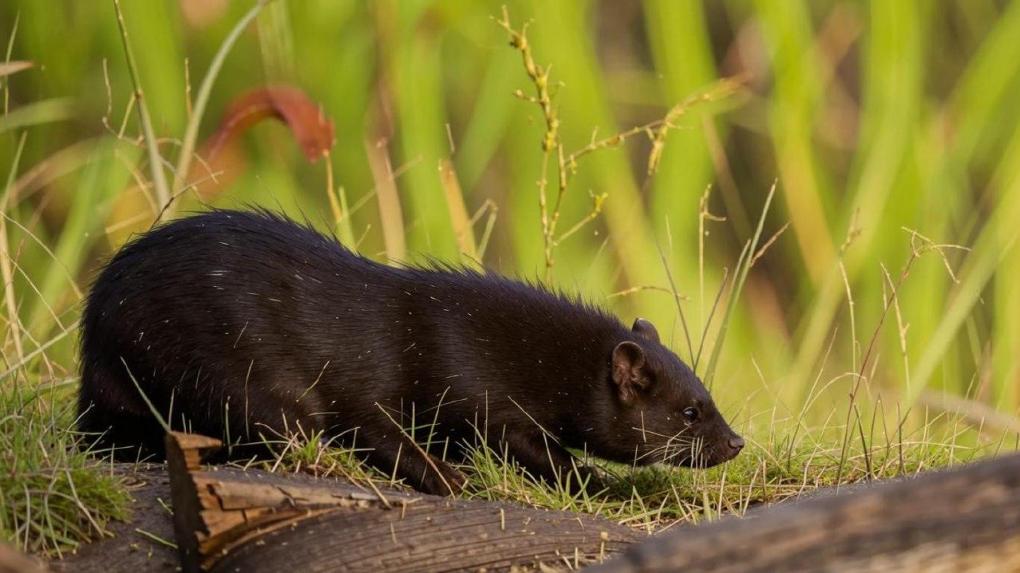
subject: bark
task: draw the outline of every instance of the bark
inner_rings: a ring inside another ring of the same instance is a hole
[[[174,433],[167,436],[167,454],[175,518],[175,533],[184,571],[404,571],[499,570],[542,563],[581,564],[597,561],[644,536],[631,529],[600,518],[564,512],[540,510],[512,504],[454,499],[390,490],[374,490],[340,482],[309,485],[279,477],[220,470],[203,470],[200,465],[200,451],[217,447],[217,442],[205,437]]]
[[[618,557],[590,570],[598,573],[800,571],[1020,571],[1020,455],[1014,455],[892,483],[881,484],[849,494],[815,499],[762,511],[746,519],[725,519],[712,524],[678,530],[631,547]]]

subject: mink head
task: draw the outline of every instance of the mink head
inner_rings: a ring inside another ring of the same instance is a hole
[[[600,455],[642,465],[660,462],[691,467],[709,467],[730,460],[740,452],[745,441],[732,430],[717,409],[709,393],[691,369],[661,343],[656,328],[648,321],[640,318],[635,321],[630,336],[616,344],[609,358],[608,387],[614,403],[612,420],[609,424],[611,450]]]

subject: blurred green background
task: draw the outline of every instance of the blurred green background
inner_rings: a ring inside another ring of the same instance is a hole
[[[343,190],[341,235],[369,257],[386,260],[384,229],[405,228],[407,260],[461,260],[463,213],[479,215],[473,226],[476,250],[493,220],[483,264],[502,273],[541,279],[610,307],[628,322],[638,315],[652,318],[684,359],[689,351],[669,281],[672,275],[695,353],[705,332],[705,357],[719,338],[741,249],[751,238],[773,181],[778,188],[758,246],[790,223],[752,268],[733,312],[713,387],[725,411],[747,418],[778,405],[782,413],[796,414],[807,403],[812,415],[825,420],[858,384],[864,404],[883,402],[900,414],[919,404],[1014,428],[1020,401],[1020,251],[1016,245],[1020,209],[1020,3],[983,0],[924,2],[767,1],[507,2],[513,24],[531,21],[527,34],[537,63],[548,67],[562,142],[567,154],[599,138],[662,118],[674,104],[711,89],[719,77],[742,76],[744,85],[729,97],[690,106],[668,137],[657,174],[645,173],[651,142],[644,134],[582,158],[562,201],[561,234],[592,211],[592,196],[608,194],[599,216],[560,243],[547,278],[538,195],[545,123],[540,109],[513,92],[535,93],[520,58],[498,23],[502,2],[278,0],[263,10],[226,57],[199,128],[199,143],[213,135],[229,104],[247,91],[270,83],[300,88],[335,124],[336,138],[328,160],[309,163],[285,124],[265,120],[239,136],[231,181],[180,196],[174,216],[209,205],[261,205],[306,218],[325,230],[336,224],[328,193]],[[27,372],[32,383],[75,384],[74,329],[82,295],[98,267],[124,240],[153,221],[151,177],[113,4],[100,1],[8,0],[0,4],[0,49],[34,67],[1,78],[0,173],[5,175],[3,231],[5,370]],[[122,0],[124,20],[169,181],[202,78],[231,30],[254,3],[222,0]],[[449,160],[453,176],[445,186],[439,164]],[[721,284],[724,292],[715,315],[711,311]],[[394,187],[401,215],[392,211]]]

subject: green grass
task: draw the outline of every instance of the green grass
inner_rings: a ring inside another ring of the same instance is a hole
[[[1015,442],[1006,443],[1004,433],[997,439],[978,439],[970,425],[957,416],[937,415],[911,430],[885,416],[867,421],[868,440],[865,447],[854,443],[844,452],[840,445],[847,427],[837,423],[816,427],[804,427],[774,411],[764,413],[740,430],[754,437],[742,454],[726,464],[703,471],[659,465],[638,467],[587,458],[603,474],[604,488],[594,492],[571,487],[579,482],[576,475],[561,476],[560,483],[549,483],[532,477],[509,457],[484,446],[470,443],[468,460],[454,464],[468,479],[463,498],[515,502],[541,508],[592,513],[648,531],[658,531],[682,523],[697,523],[731,514],[740,515],[761,505],[777,503],[824,488],[831,488],[883,479],[909,477],[919,472],[946,467],[1017,448]],[[369,488],[405,488],[403,482],[359,462],[354,449],[320,442],[320,435],[297,434],[269,439],[277,454],[268,461],[233,462],[240,467],[309,474],[321,477],[340,477]],[[575,452],[583,460],[584,452]]]
[[[16,0],[0,4],[0,62],[32,61],[0,75],[0,276],[5,286],[0,308],[0,536],[28,550],[52,554],[93,537],[127,509],[124,491],[109,470],[71,448],[77,322],[83,293],[97,266],[131,235],[155,221],[167,196],[176,198],[165,218],[213,205],[260,204],[318,222],[370,257],[419,261],[431,256],[546,280],[608,307],[625,319],[652,316],[669,344],[685,359],[693,354],[718,403],[751,444],[734,462],[706,471],[608,467],[610,490],[590,499],[525,478],[492,452],[479,451],[468,466],[469,496],[599,513],[643,528],[710,519],[820,487],[909,474],[1017,448],[1020,405],[1020,252],[1014,222],[1020,218],[1020,111],[1010,97],[1020,86],[1020,3],[967,0],[933,6],[873,1],[562,3],[508,1],[511,30],[529,21],[526,45],[509,46],[500,3],[325,0],[224,3],[223,13],[203,21],[192,9],[216,2],[120,0],[121,22],[112,2],[62,4],[57,0]],[[193,157],[236,95],[268,81],[300,87],[334,121],[338,141],[324,160],[309,165],[287,129],[267,121],[244,133],[238,151],[247,160],[226,184],[188,179],[202,164]],[[347,451],[323,450],[316,441],[295,439],[269,468],[341,475],[362,482],[390,484]],[[740,75],[739,89],[720,79]]]
[[[0,393],[0,504],[0,538],[26,551],[55,555],[72,550],[85,540],[107,535],[106,525],[112,520],[125,518],[129,510],[129,500],[122,477],[115,476],[98,458],[87,456],[77,448],[77,436],[70,427],[73,416],[73,401],[66,396],[68,384],[61,389],[6,390]]]

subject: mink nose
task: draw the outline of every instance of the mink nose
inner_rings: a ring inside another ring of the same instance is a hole
[[[744,439],[740,436],[736,436],[729,439],[728,444],[732,449],[740,451],[744,447],[745,443]]]

